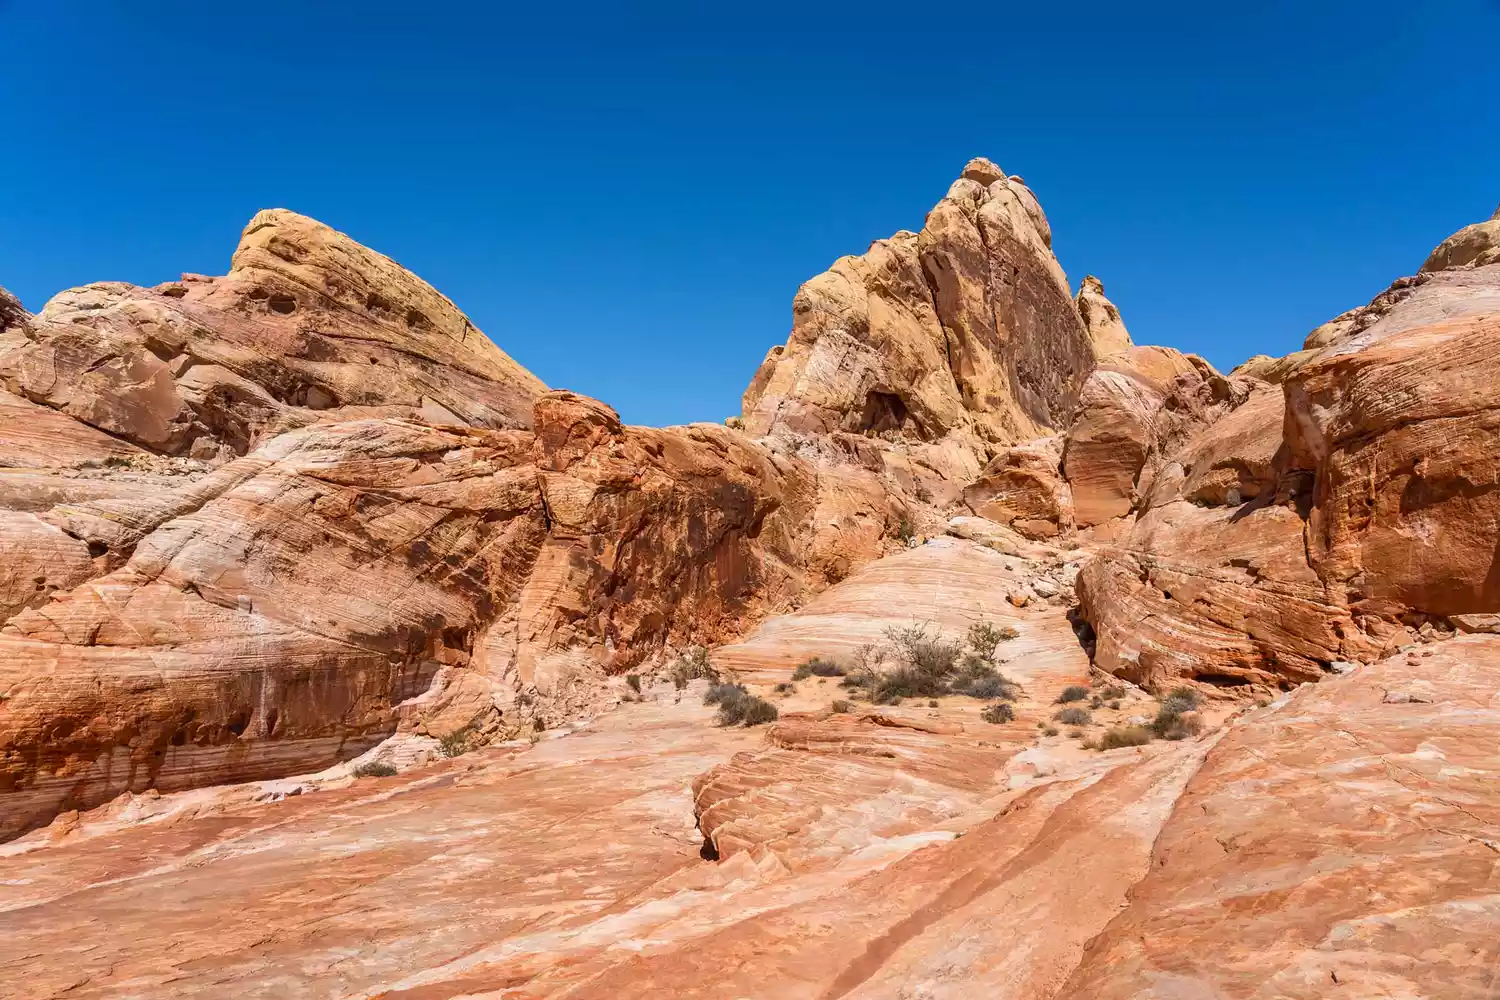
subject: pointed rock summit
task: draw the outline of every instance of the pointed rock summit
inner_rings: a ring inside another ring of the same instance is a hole
[[[1088,275],[1083,280],[1075,304],[1093,343],[1097,357],[1104,358],[1132,348],[1133,343],[1117,308],[1105,295],[1102,282],[1096,276]]]
[[[863,255],[846,257],[803,285],[794,299],[792,332],[786,344],[771,349],[743,397],[743,423],[751,435],[814,435],[841,432],[899,438],[925,444],[940,444],[967,454],[971,477],[1004,445],[1036,438],[1066,426],[1082,383],[1100,355],[1130,346],[1127,333],[1096,279],[1079,306],[1051,249],[1052,235],[1042,208],[1029,188],[988,159],[970,160],[918,233],[904,231],[874,243]]]

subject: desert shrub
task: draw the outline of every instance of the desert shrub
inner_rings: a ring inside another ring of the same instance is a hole
[[[639,694],[642,689],[640,676],[637,674],[627,674],[625,680],[627,684],[633,692]]]
[[[784,682],[775,685],[774,692],[783,695],[789,695],[796,692],[796,688],[795,684]]]
[[[1162,709],[1178,714],[1194,711],[1199,707],[1199,701],[1197,693],[1190,688],[1179,687],[1172,690],[1162,701]]]
[[[928,702],[928,708],[938,708],[939,704],[937,700],[931,698]]]
[[[879,675],[872,670],[856,670],[846,675],[841,682],[841,687],[853,690],[873,690],[879,682]]]
[[[1085,735],[1083,730],[1079,729],[1071,729],[1068,735],[1071,739],[1082,739]]]
[[[1197,735],[1201,732],[1201,723],[1195,714],[1171,711],[1164,705],[1151,725],[1152,730],[1161,738],[1174,741]]]
[[[1103,734],[1099,745],[1102,750],[1145,745],[1152,740],[1152,732],[1145,727],[1137,726],[1114,727]]]
[[[1121,701],[1115,700],[1108,703],[1108,708],[1112,710],[1119,710],[1121,707]]]
[[[1104,705],[1104,699],[1100,696],[1096,694],[1090,701],[1090,708],[1096,710],[1102,708]]]
[[[899,704],[901,699],[912,697],[928,697],[942,693],[943,681],[919,670],[908,667],[901,667],[879,676],[872,692],[872,700],[878,704]]]
[[[356,778],[371,777],[388,777],[395,776],[398,772],[394,766],[386,762],[375,761],[359,765],[353,770],[353,774]]]
[[[903,545],[909,545],[912,540],[915,536],[915,531],[909,519],[903,516],[898,523],[895,533],[895,538],[900,541]]]
[[[981,713],[981,717],[984,721],[994,724],[999,724],[1013,721],[1015,717],[1013,707],[1005,702],[998,702],[985,707]]]
[[[986,659],[992,659],[1000,643],[1017,638],[1020,632],[1009,626],[998,627],[985,620],[971,626],[967,634],[967,640],[970,647],[975,653]]]
[[[1198,705],[1198,695],[1189,688],[1179,687],[1171,691],[1160,704],[1157,716],[1151,724],[1152,731],[1162,739],[1179,740],[1201,733],[1201,722],[1194,713]]]
[[[735,699],[748,695],[747,689],[742,685],[730,683],[711,683],[703,698],[703,705],[721,704],[726,701]]]
[[[982,700],[990,700],[997,699],[1014,700],[1016,693],[1014,686],[1003,677],[993,674],[979,677],[962,676],[950,682],[949,688],[952,693],[965,695]]]
[[[1089,697],[1089,689],[1080,685],[1072,685],[1065,688],[1055,701],[1060,704],[1064,704],[1079,701],[1083,701]]]
[[[1044,735],[1050,737],[1058,735],[1059,731],[1055,726],[1047,725],[1043,731]]]
[[[679,690],[684,689],[690,681],[701,678],[717,683],[720,679],[718,672],[709,661],[707,648],[700,646],[694,646],[675,662],[670,670],[674,685]]]
[[[733,694],[727,696],[720,702],[717,716],[719,724],[725,726],[741,725],[748,726],[760,725],[776,720],[780,714],[775,706],[757,696],[746,693],[743,688],[736,686]]]
[[[795,681],[805,679],[811,676],[825,677],[844,676],[846,672],[844,668],[832,661],[815,657],[796,667],[791,679]]]
[[[856,671],[872,671],[878,667],[884,658],[885,650],[884,645],[873,643],[866,643],[858,646],[852,651],[848,659]]]
[[[1078,726],[1090,724],[1092,720],[1090,712],[1082,707],[1068,707],[1059,711],[1054,715],[1054,719],[1066,725]]]
[[[852,703],[847,700],[834,700],[830,706],[831,711],[836,714],[846,714],[852,711]]]
[[[470,744],[471,730],[465,727],[439,739],[439,752],[444,756],[450,758],[461,756],[471,749]]]
[[[1098,695],[1106,700],[1115,700],[1121,698],[1127,693],[1125,687],[1115,684],[1105,686]]]

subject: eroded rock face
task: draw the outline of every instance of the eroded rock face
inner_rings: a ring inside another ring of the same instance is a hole
[[[289,432],[181,490],[71,504],[41,515],[16,514],[0,540],[27,555],[12,562],[6,601],[25,609],[0,634],[0,748],[9,792],[4,833],[16,833],[66,808],[87,808],[125,790],[173,789],[311,770],[359,752],[395,730],[397,704],[424,691],[444,666],[478,672],[492,688],[495,709],[511,730],[605,672],[619,672],[670,644],[711,643],[738,635],[749,619],[874,555],[885,532],[884,495],[872,476],[777,461],[735,432],[708,424],[667,431],[622,427],[612,409],[583,397],[557,391],[539,397],[530,432],[441,427],[400,420],[351,421]],[[523,713],[518,698],[527,691],[539,696]]]
[[[1496,376],[1500,373],[1500,315],[1491,310],[1500,300],[1500,266],[1492,265],[1438,274],[1359,335],[1325,351],[1299,368],[1286,384],[1290,464],[1315,478],[1315,497],[1309,520],[1308,545],[1311,560],[1330,590],[1353,609],[1385,619],[1409,613],[1433,616],[1493,611],[1500,601],[1500,584],[1494,579],[1494,550],[1500,539],[1500,480],[1493,449],[1497,424]]]
[[[1277,367],[1278,386],[1254,380],[1242,400],[1246,371],[1232,380],[1228,403],[1175,446],[1165,441],[1132,509],[1136,519],[1130,531],[1085,568],[1078,585],[1084,613],[1096,629],[1098,665],[1153,688],[1192,678],[1223,686],[1278,686],[1317,678],[1334,662],[1367,661],[1452,616],[1491,612],[1500,600],[1492,578],[1493,553],[1500,540],[1500,508],[1494,505],[1494,394],[1500,266],[1470,265],[1401,280],[1367,307],[1350,311],[1309,338],[1309,348]],[[1090,494],[1074,481],[1075,506],[1085,510]],[[1127,506],[1118,487],[1110,492],[1116,511]]]
[[[1074,519],[1080,527],[1100,524],[1129,514],[1140,501],[1149,463],[1160,466],[1171,449],[1193,430],[1209,422],[1243,398],[1246,387],[1229,383],[1200,358],[1161,347],[1135,347],[1102,360],[1085,382],[1065,442],[1061,469],[1072,490]]]
[[[1105,358],[1129,349],[1134,346],[1117,307],[1105,295],[1102,282],[1095,276],[1089,275],[1084,278],[1075,300],[1075,305],[1093,343],[1096,355],[1100,358]]]
[[[524,426],[543,384],[485,337],[449,300],[393,261],[306,217],[280,209],[259,212],[247,225],[226,276],[215,278],[194,275],[150,289],[114,282],[92,284],[58,294],[27,324],[24,337],[0,349],[0,379],[10,391],[116,437],[157,452],[219,458],[246,453],[277,433],[319,421],[375,416],[419,416],[432,422],[499,428]]]
[[[1034,539],[1055,537],[1073,527],[1073,506],[1070,487],[1061,475],[1062,438],[1055,436],[1007,449],[990,461],[978,479],[963,491],[964,503],[977,515],[1011,527],[1026,537]]]
[[[985,462],[992,446],[1032,439],[1068,421],[1079,386],[1095,360],[1096,349],[1051,249],[1051,231],[1035,198],[1019,178],[1008,178],[988,160],[974,160],[929,215],[921,233],[902,232],[876,243],[862,256],[841,258],[830,270],[808,281],[795,296],[793,329],[787,344],[772,349],[744,394],[743,421],[749,434],[824,434],[837,431],[898,435],[921,443],[953,438]]]

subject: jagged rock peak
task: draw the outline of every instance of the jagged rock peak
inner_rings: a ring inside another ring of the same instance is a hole
[[[863,255],[844,257],[800,288],[794,300],[792,332],[786,344],[772,347],[743,396],[744,428],[753,435],[853,433],[900,437],[919,443],[953,442],[983,465],[998,447],[1048,434],[1067,424],[1078,390],[1099,355],[1051,247],[1051,229],[1032,191],[987,159],[972,159],[927,217],[920,233],[902,232],[873,244]]]
[[[1127,350],[1134,345],[1120,315],[1118,308],[1107,298],[1101,281],[1093,275],[1086,275],[1074,303],[1093,343],[1096,355],[1102,358]]]

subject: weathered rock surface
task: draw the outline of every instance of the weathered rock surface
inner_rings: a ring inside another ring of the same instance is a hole
[[[1193,430],[1226,411],[1246,390],[1230,383],[1199,358],[1161,347],[1135,347],[1102,360],[1085,382],[1065,442],[1061,469],[1072,490],[1074,518],[1079,526],[1097,525],[1129,514],[1142,497],[1142,475],[1150,462],[1160,465],[1169,451]]]
[[[882,493],[872,477],[850,473],[836,482],[802,463],[779,463],[734,432],[708,424],[666,431],[622,427],[612,410],[584,397],[558,391],[538,399],[532,434],[382,420],[353,421],[291,432],[180,491],[69,504],[41,516],[15,515],[0,545],[26,548],[30,559],[13,562],[6,600],[25,607],[57,589],[52,601],[16,615],[0,635],[0,752],[8,801],[3,832],[11,835],[68,808],[89,808],[123,791],[166,790],[307,771],[360,752],[395,729],[398,704],[423,692],[445,665],[477,671],[493,685],[494,710],[519,724],[602,672],[622,670],[670,644],[713,642],[739,634],[748,618],[844,573],[879,550],[887,527]],[[111,572],[64,592],[94,574],[91,553]]]
[[[992,162],[973,160],[928,217],[921,233],[902,232],[876,243],[862,256],[842,258],[828,271],[808,281],[795,296],[793,330],[787,344],[771,349],[742,400],[744,426],[751,435],[852,433],[897,436],[920,442],[956,441],[983,465],[994,447],[1032,439],[1066,424],[1079,388],[1096,358],[1096,348],[1051,249],[1051,231],[1035,198],[1019,178],[1007,178]],[[1102,294],[1089,293],[1087,303],[1100,305],[1099,323],[1108,324]]]
[[[1055,537],[1073,527],[1073,507],[1071,491],[1061,472],[1062,437],[1054,436],[1006,449],[990,461],[978,479],[963,490],[964,503],[977,515],[1011,527],[1026,537],[1035,539]]]
[[[1117,354],[1134,346],[1117,307],[1105,295],[1102,282],[1094,275],[1086,275],[1075,298],[1075,305],[1093,344],[1096,356],[1102,359]]]
[[[1498,209],[1490,220],[1466,226],[1444,241],[1435,249],[1421,268],[1421,272],[1426,273],[1464,267],[1480,267],[1500,262],[1500,209]]]
[[[1478,636],[1441,644],[1419,657],[1398,656],[1298,692],[1280,709],[1256,713],[1228,731],[1187,787],[1155,844],[1150,871],[1131,891],[1129,905],[1088,948],[1079,967],[1056,996],[1068,998],[1409,996],[1474,999],[1492,990],[1496,955],[1494,930],[1500,917],[1500,797],[1494,792],[1500,773],[1500,641]],[[1388,702],[1392,692],[1418,694],[1423,702]]]
[[[1254,371],[1229,380],[1224,400],[1179,426],[1198,430],[1184,438],[1152,428],[1137,437],[1159,456],[1140,476],[1146,486],[1128,500],[1121,485],[1103,494],[1136,515],[1130,531],[1086,567],[1079,582],[1084,614],[1097,630],[1097,664],[1121,676],[1158,689],[1183,677],[1229,686],[1278,686],[1319,677],[1332,661],[1368,661],[1450,616],[1493,611],[1500,599],[1492,578],[1493,553],[1500,542],[1500,509],[1492,500],[1497,473],[1490,446],[1495,434],[1494,369],[1500,368],[1500,267],[1481,264],[1400,280],[1368,306],[1345,314],[1309,339],[1309,347],[1275,373],[1280,386],[1246,382]],[[1070,473],[1079,523],[1088,523],[1090,493]],[[1129,468],[1119,468],[1112,481],[1123,485]],[[1186,409],[1169,403],[1157,411],[1178,414]],[[1074,448],[1071,430],[1064,470]]]
[[[0,349],[0,379],[10,391],[112,435],[157,452],[213,457],[244,454],[275,434],[322,420],[377,416],[421,417],[432,422],[499,428],[526,426],[534,399],[546,387],[490,341],[447,299],[394,262],[314,220],[279,209],[260,212],[247,225],[226,277],[193,276],[148,289],[115,282],[98,283],[60,293],[27,323],[22,341]]]

